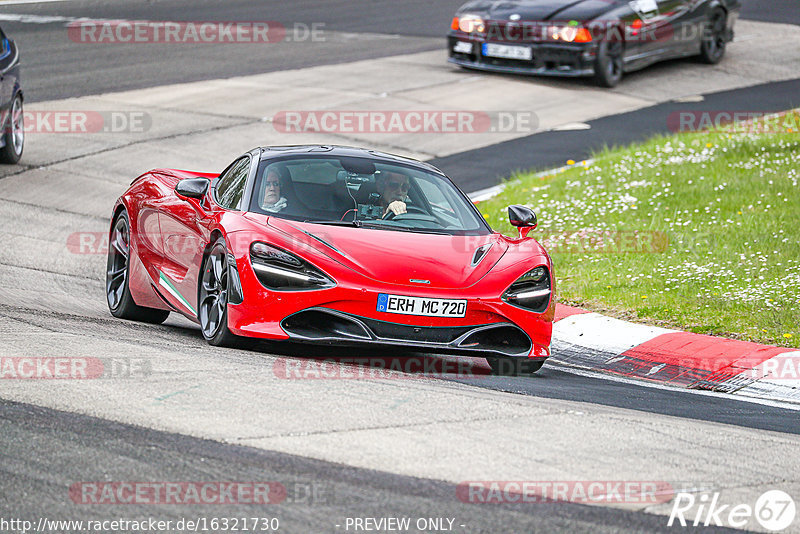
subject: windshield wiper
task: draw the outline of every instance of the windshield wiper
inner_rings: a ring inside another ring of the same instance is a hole
[[[425,228],[419,228],[393,225],[389,224],[378,223],[362,222],[362,226],[366,228],[376,229],[391,230],[416,233],[425,233],[445,235],[450,235],[450,232],[444,230]]]
[[[413,228],[402,226],[360,220],[348,221],[324,220],[307,220],[303,222],[324,225],[348,227],[364,228],[417,233],[423,233],[443,235],[451,235],[451,233],[445,230],[421,228]]]
[[[384,229],[404,231],[413,231],[408,228],[385,224],[360,220],[347,221],[327,220],[307,220],[304,222],[315,224],[336,226],[365,228],[376,229]]]
[[[340,226],[349,227],[362,227],[362,221],[358,220],[348,221],[326,220],[307,220],[303,222],[324,225]]]
[[[391,230],[404,231],[412,231],[406,227],[397,226],[389,224],[370,222],[359,221],[363,227],[371,229]]]

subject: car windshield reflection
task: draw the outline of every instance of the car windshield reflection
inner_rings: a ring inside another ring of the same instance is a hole
[[[261,162],[253,188],[251,211],[296,221],[374,229],[457,235],[462,234],[484,234],[490,231],[474,205],[445,177],[422,169],[363,158],[343,157],[339,158],[306,156],[279,160],[266,160]]]

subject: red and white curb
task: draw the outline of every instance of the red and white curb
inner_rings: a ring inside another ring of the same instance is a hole
[[[632,323],[571,307],[558,305],[553,332],[552,360],[569,366],[674,386],[700,390],[714,391],[765,399],[800,402],[800,352],[796,349],[771,346]]]

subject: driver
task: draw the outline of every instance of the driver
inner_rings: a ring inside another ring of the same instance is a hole
[[[277,213],[286,208],[288,203],[286,198],[282,196],[281,177],[277,170],[271,168],[264,179],[264,196],[261,205],[262,209],[271,213]]]
[[[379,178],[376,183],[376,187],[377,191],[380,195],[380,203],[385,208],[383,215],[384,217],[391,212],[396,216],[402,214],[407,213],[406,199],[410,186],[409,178],[405,174],[394,172],[379,173]]]

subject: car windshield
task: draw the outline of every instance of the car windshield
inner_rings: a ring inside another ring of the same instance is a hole
[[[303,157],[261,161],[254,185],[250,211],[298,221],[389,230],[458,235],[482,235],[491,231],[476,208],[448,179],[438,174],[407,166],[353,157]]]

